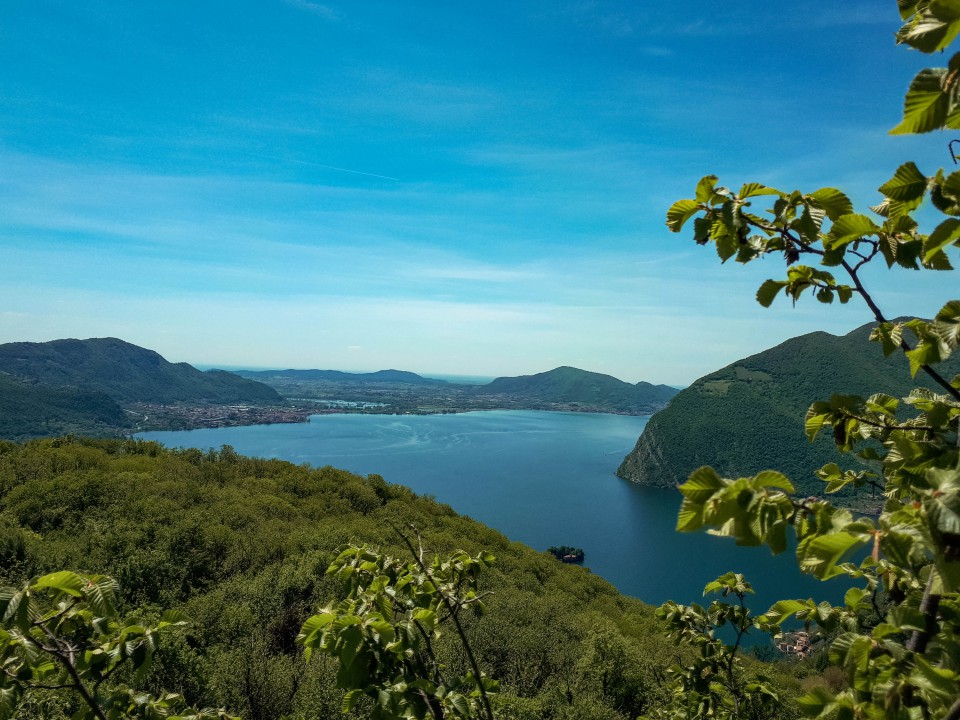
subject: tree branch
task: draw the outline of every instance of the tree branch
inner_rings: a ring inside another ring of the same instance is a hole
[[[923,630],[915,630],[906,644],[907,650],[918,653],[924,653],[930,639],[937,631],[937,617],[941,596],[932,592],[935,574],[931,568],[931,570],[919,608],[924,617],[925,626]]]
[[[864,287],[858,275],[858,268],[852,268],[847,261],[843,260],[841,264],[848,274],[874,316],[878,323],[885,323],[889,322],[871,296]],[[927,375],[948,392],[955,400],[960,401],[960,391],[952,386],[948,381],[929,365],[925,364],[921,367]],[[900,347],[905,353],[913,349],[905,340],[901,339]]]
[[[482,674],[468,639],[458,617],[454,612],[454,603],[441,589],[427,567],[423,559],[423,550],[422,543],[420,543],[420,553],[415,549],[410,539],[404,533],[397,531],[413,555],[421,571],[433,583],[449,613],[458,634],[472,670],[484,707],[485,712],[488,720],[494,720],[492,708],[482,680]]]

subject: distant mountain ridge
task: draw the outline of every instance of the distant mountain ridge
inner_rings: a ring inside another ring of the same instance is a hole
[[[593,407],[603,407],[616,412],[642,413],[661,407],[680,391],[673,387],[642,382],[632,385],[609,375],[582,370],[567,366],[562,366],[549,371],[528,376],[500,377],[488,384],[477,387],[476,393],[483,395],[508,395],[515,398],[526,398],[551,403],[565,403]]]
[[[880,391],[901,398],[917,385],[932,387],[922,372],[911,381],[907,360],[899,353],[884,359],[880,345],[867,340],[874,324],[870,323],[839,337],[821,331],[799,336],[705,376],[677,394],[667,407],[653,415],[631,453],[625,457],[616,474],[640,484],[672,488],[685,481],[691,472],[702,465],[711,465],[724,475],[737,477],[754,474],[765,469],[783,470],[797,486],[800,493],[819,494],[824,484],[812,473],[828,461],[854,468],[857,459],[837,453],[830,438],[822,435],[811,445],[804,435],[804,417],[812,401],[825,400],[835,393],[867,396]],[[960,371],[960,357],[955,356],[941,366],[949,378]]]
[[[185,363],[170,363],[156,352],[113,338],[84,339],[67,339],[41,343],[20,342],[0,344],[0,410],[4,410],[0,424],[0,436],[19,438],[68,432],[95,433],[108,429],[119,430],[130,426],[128,415],[121,406],[139,403],[167,404],[178,403],[201,404],[279,404],[282,397],[270,387],[223,371],[202,372]]]
[[[82,340],[66,339],[41,343],[21,342],[0,344],[0,438],[16,439],[63,434],[112,434],[146,426],[169,428],[207,427],[228,424],[302,421],[311,410],[430,413],[498,409],[520,409],[647,414],[662,408],[679,390],[643,382],[629,384],[611,376],[565,366],[533,375],[498,378],[484,385],[462,384],[393,369],[367,373],[351,373],[333,370],[210,370],[203,372],[186,363],[170,363],[157,353],[113,337]]]
[[[242,370],[233,371],[236,375],[253,380],[264,380],[270,378],[288,378],[294,380],[327,381],[345,383],[402,383],[414,385],[446,385],[448,381],[424,377],[412,372],[392,369],[384,370],[368,373],[351,373],[342,371],[311,369],[305,370],[288,369],[284,370],[262,370],[258,371]]]
[[[329,398],[373,401],[400,411],[417,411],[417,402],[436,411],[491,409],[538,409],[635,414],[648,414],[661,408],[678,392],[676,388],[644,382],[630,384],[608,375],[562,365],[552,370],[532,375],[500,377],[486,384],[465,384],[424,377],[408,371],[386,370],[370,373],[350,373],[332,370],[283,370],[235,371],[243,377],[260,379],[288,396],[296,397],[313,392]],[[404,404],[398,407],[397,400],[401,397]]]

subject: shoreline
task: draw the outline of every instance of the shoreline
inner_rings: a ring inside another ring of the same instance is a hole
[[[528,411],[614,415],[628,417],[648,417],[655,413],[655,409],[634,412],[594,407],[587,408],[558,403],[549,405],[499,405],[484,407],[464,407],[435,409],[391,410],[379,408],[305,408],[301,406],[261,408],[254,406],[186,406],[182,408],[171,406],[163,406],[164,412],[158,412],[156,406],[150,422],[143,423],[124,433],[129,437],[141,432],[190,430],[261,425],[309,423],[312,416],[339,415],[416,416],[449,415],[475,412],[510,411]],[[224,413],[224,407],[229,408],[233,413]],[[162,422],[158,417],[165,417],[169,422]]]

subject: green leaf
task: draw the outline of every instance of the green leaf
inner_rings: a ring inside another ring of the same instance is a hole
[[[353,689],[344,694],[341,707],[343,713],[350,713],[363,695],[362,689]]]
[[[919,72],[914,78],[910,85],[904,101],[904,114],[901,123],[891,130],[889,134],[908,134],[929,132],[944,127],[951,105],[949,95],[944,89],[943,85],[947,72],[946,68],[927,68]]]
[[[891,418],[895,418],[899,403],[898,399],[884,393],[876,393],[868,398],[866,404],[866,409],[875,413],[885,415]]]
[[[666,223],[669,229],[673,232],[679,232],[688,219],[698,212],[701,208],[700,204],[694,200],[687,199],[676,202],[668,209]]]
[[[823,244],[833,247],[839,247],[861,238],[879,234],[881,229],[869,217],[859,214],[848,214],[837,218]]]
[[[794,486],[786,476],[779,472],[771,470],[765,470],[757,474],[754,479],[754,486],[760,488],[772,487],[781,489],[788,493],[794,492]]]
[[[805,417],[805,433],[810,443],[814,440],[825,425],[830,425],[833,421],[833,414],[828,403],[816,402],[809,408]]]
[[[5,686],[0,686],[0,720],[10,720],[14,715],[22,694],[22,689],[19,684],[15,683]]]
[[[960,300],[952,300],[945,304],[936,316],[932,324],[931,328],[934,334],[950,349],[956,349],[960,343]]]
[[[433,610],[422,608],[413,613],[413,619],[428,628],[433,628],[438,624],[439,620],[437,615]]]
[[[449,696],[449,701],[460,716],[466,718],[470,717],[470,712],[468,702],[463,696],[458,693]]]
[[[901,16],[901,20],[906,20],[914,15],[921,0],[897,0],[898,8]]]
[[[715,190],[715,186],[718,179],[717,175],[706,175],[698,183],[695,193],[696,200],[700,203],[708,203],[712,201],[716,195]]]
[[[942,193],[945,197],[950,199],[955,203],[960,201],[960,171],[955,171],[944,178],[942,169],[933,180],[935,185],[938,185]]]
[[[865,537],[861,534],[854,534],[843,531],[824,535],[820,535],[798,545],[797,554],[802,569],[820,579],[826,579],[844,573],[837,565],[841,559],[866,543]]]
[[[764,615],[767,621],[777,625],[781,624],[795,614],[803,610],[811,608],[811,601],[791,600],[782,600],[775,603]]]
[[[939,224],[927,238],[923,244],[923,257],[925,262],[929,262],[935,255],[951,244],[956,243],[960,236],[960,219],[954,218],[948,218]]]
[[[779,281],[768,279],[759,287],[756,296],[758,303],[765,307],[770,307],[777,294],[790,283],[783,281]]]
[[[335,616],[332,612],[325,612],[312,616],[305,621],[297,637],[297,642],[303,644],[308,647],[314,647],[318,645],[320,641],[320,633],[334,620]]]
[[[90,578],[90,583],[86,589],[87,593],[86,598],[91,608],[97,614],[104,617],[114,617],[116,613],[116,598],[118,591],[118,586],[114,578],[102,576],[95,576]]]
[[[925,499],[924,508],[934,527],[938,532],[944,535],[960,536],[960,494],[957,489],[960,484],[960,470],[953,469],[949,470],[929,470],[927,476],[930,483],[937,491]]]
[[[921,5],[919,15],[901,29],[897,36],[898,42],[903,42],[925,53],[930,53],[942,50],[949,46],[960,30],[960,4],[955,0],[930,0],[925,8]]]
[[[39,589],[49,588],[78,598],[83,596],[86,582],[83,578],[75,573],[68,571],[61,571],[43,576],[33,583],[32,588]]]
[[[956,697],[959,677],[956,672],[946,668],[936,668],[919,655],[916,659],[916,667],[910,676],[910,681],[918,687],[940,697],[948,706]]]
[[[805,715],[813,717],[827,717],[830,710],[836,703],[836,699],[825,686],[816,686],[806,694],[797,698],[796,702]]]
[[[755,196],[766,195],[783,195],[780,191],[755,182],[753,183],[747,183],[742,186],[738,195],[740,199],[744,199]]]
[[[711,497],[719,490],[727,485],[713,468],[708,466],[703,466],[692,472],[687,481],[678,487],[684,497],[693,501],[702,503]]]
[[[835,188],[822,188],[807,196],[811,199],[820,207],[824,210],[831,221],[835,221],[839,218],[853,212],[853,205],[847,195]]]
[[[363,633],[357,625],[350,625],[341,631],[339,637],[339,656],[341,663],[341,670],[345,670],[349,673],[352,665],[360,652],[363,642]]]
[[[921,340],[912,350],[904,352],[910,363],[911,378],[915,376],[924,365],[931,365],[940,362],[942,358],[938,344]]]
[[[876,342],[881,342],[882,344],[884,355],[888,356],[900,349],[902,340],[902,324],[887,322],[878,324],[871,332],[870,340]]]
[[[927,185],[927,179],[913,162],[908,162],[899,167],[892,178],[881,186],[878,190],[886,196],[901,203],[903,209],[915,209],[920,203],[926,191]]]
[[[181,611],[173,609],[163,611],[161,618],[161,624],[170,625],[183,625],[188,624],[192,621],[187,614]]]

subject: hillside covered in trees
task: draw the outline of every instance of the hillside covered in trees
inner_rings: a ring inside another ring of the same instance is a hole
[[[223,371],[203,372],[186,363],[171,363],[155,352],[115,338],[93,338],[88,340],[67,339],[41,343],[9,343],[0,345],[0,372],[24,382],[53,387],[75,387],[107,394],[120,404],[144,402],[158,403],[171,402],[232,402],[271,403],[280,401],[279,395],[269,387]]]
[[[672,488],[686,481],[691,472],[703,465],[709,465],[725,476],[744,476],[775,467],[792,479],[802,495],[819,495],[825,485],[812,473],[828,462],[850,465],[857,460],[851,455],[839,456],[830,437],[823,435],[810,444],[804,433],[804,417],[813,400],[828,400],[834,393],[869,395],[879,388],[896,397],[905,396],[916,385],[931,386],[930,380],[921,374],[912,381],[906,358],[897,353],[885,359],[880,345],[868,341],[873,322],[839,337],[820,331],[797,337],[703,377],[676,395],[668,406],[651,417],[633,451],[624,459],[617,472],[620,477],[645,485]],[[945,372],[960,373],[960,358],[955,357],[945,364]]]
[[[74,432],[91,435],[114,434],[131,430],[147,413],[156,416],[155,406],[172,405],[196,406],[238,404],[268,406],[283,403],[281,396],[269,386],[222,371],[200,371],[186,363],[170,363],[156,352],[113,338],[96,338],[84,340],[67,339],[41,343],[16,342],[0,345],[0,437],[15,439],[57,435]]]
[[[320,606],[340,596],[344,588],[323,573],[344,543],[367,543],[400,556],[406,552],[391,526],[415,525],[429,550],[491,551],[497,560],[483,580],[483,592],[491,592],[486,615],[466,618],[469,638],[484,670],[502,683],[496,699],[498,718],[593,718],[602,719],[634,718],[666,703],[667,681],[663,670],[684,654],[665,639],[650,607],[619,594],[603,579],[520,544],[429,499],[375,476],[362,477],[328,467],[318,469],[239,456],[230,449],[171,451],[146,441],[62,439],[0,444],[0,585],[18,585],[31,576],[64,568],[112,575],[120,582],[122,615],[152,621],[165,609],[184,610],[193,623],[163,644],[146,686],[177,691],[197,707],[224,707],[249,719],[339,717],[342,693],[335,688],[335,662],[319,656],[307,664],[294,640],[302,623]],[[784,700],[778,717],[796,717],[791,699],[803,685],[822,683],[807,663],[769,666]],[[72,713],[69,701],[55,693],[47,693],[43,713]],[[457,644],[445,642],[437,649],[452,668],[465,662]],[[369,708],[362,705],[348,717],[368,717]]]
[[[608,411],[636,414],[651,412],[663,406],[679,391],[674,387],[643,382],[630,384],[608,375],[564,366],[547,372],[526,376],[502,377],[476,389],[479,395],[503,395],[545,403],[564,403],[589,408],[604,408]]]

